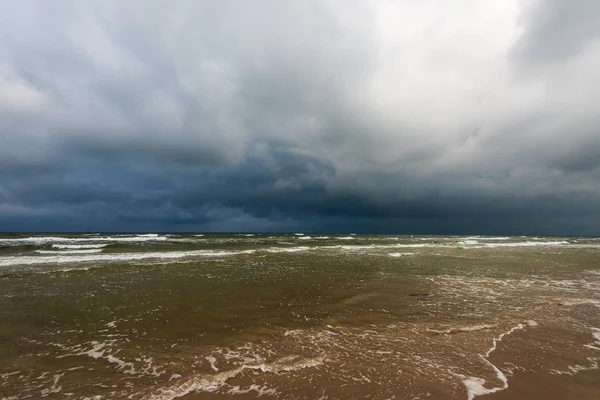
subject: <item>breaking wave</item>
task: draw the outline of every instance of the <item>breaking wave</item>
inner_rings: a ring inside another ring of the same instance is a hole
[[[109,262],[130,261],[148,259],[178,259],[192,257],[218,257],[239,255],[246,254],[253,254],[255,250],[232,251],[218,250],[196,250],[192,251],[151,252],[103,254],[71,255],[29,256],[11,256],[0,259],[0,267],[19,265],[50,264],[67,263],[94,262],[102,261]]]

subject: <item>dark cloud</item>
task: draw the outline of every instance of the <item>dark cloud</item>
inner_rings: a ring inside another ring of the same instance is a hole
[[[600,214],[600,119],[595,105],[600,103],[600,52],[597,2],[537,1],[532,3],[515,0],[489,5],[462,2],[373,2],[336,0],[296,2],[232,1],[165,4],[161,2],[0,2],[0,223],[3,230],[285,230],[462,233],[600,233],[600,227],[593,222]]]

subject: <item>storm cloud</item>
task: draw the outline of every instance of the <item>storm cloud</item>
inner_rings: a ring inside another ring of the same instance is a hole
[[[362,231],[411,233],[600,234],[600,28],[598,0],[418,1],[355,0],[259,1],[4,1],[0,1],[0,230],[133,231]]]

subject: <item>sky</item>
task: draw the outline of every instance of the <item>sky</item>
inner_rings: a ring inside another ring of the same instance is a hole
[[[0,0],[0,231],[273,231],[600,235],[600,0],[337,0],[57,1]]]

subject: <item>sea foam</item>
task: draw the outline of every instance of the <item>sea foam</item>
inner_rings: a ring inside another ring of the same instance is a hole
[[[61,249],[71,249],[75,250],[80,249],[99,249],[103,248],[107,246],[107,244],[55,244],[51,246],[53,247],[51,248]]]
[[[150,252],[101,254],[71,255],[27,256],[12,256],[0,258],[0,267],[16,265],[51,264],[68,263],[95,262],[102,261],[109,262],[130,261],[148,259],[178,259],[192,257],[219,257],[246,254],[253,254],[255,250],[232,251],[218,250],[197,250],[193,251]]]
[[[478,396],[494,393],[508,388],[508,379],[504,373],[496,366],[489,361],[488,358],[492,352],[496,350],[498,343],[502,341],[504,337],[513,333],[518,330],[524,329],[528,326],[536,326],[538,322],[532,321],[526,321],[528,322],[518,324],[508,331],[501,334],[496,338],[493,338],[492,342],[492,346],[484,355],[480,355],[483,361],[491,367],[494,371],[498,380],[502,383],[501,386],[497,386],[490,388],[485,388],[486,380],[478,377],[468,377],[463,380],[463,382],[468,392],[468,400],[472,400]]]
[[[142,235],[130,235],[108,236],[95,236],[75,237],[53,236],[36,236],[20,238],[4,238],[0,239],[0,244],[12,245],[40,245],[52,243],[67,243],[90,242],[135,242],[158,241],[165,241],[169,239],[167,236],[161,236],[157,234],[144,234]]]
[[[166,388],[162,388],[156,393],[143,397],[143,400],[173,400],[194,392],[210,391],[214,391],[225,385],[228,380],[237,376],[246,370],[250,370],[258,372],[279,374],[322,365],[324,361],[323,357],[309,358],[304,358],[296,356],[289,356],[280,359],[272,363],[245,364],[233,369],[227,370],[210,375],[203,375],[192,378],[182,383]]]

